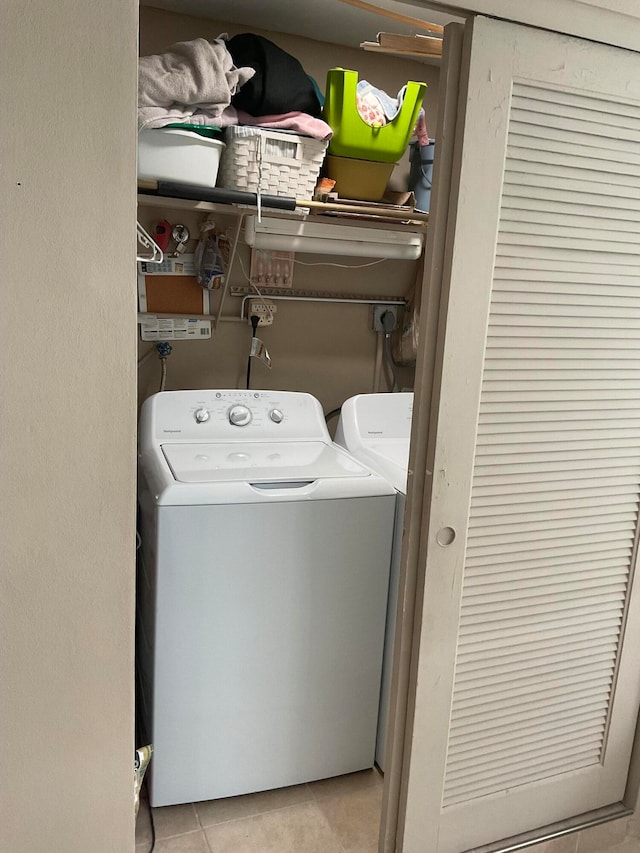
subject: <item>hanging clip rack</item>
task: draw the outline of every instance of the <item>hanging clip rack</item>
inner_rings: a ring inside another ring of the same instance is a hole
[[[139,222],[137,222],[137,241],[142,247],[151,251],[151,255],[142,255],[138,253],[135,260],[150,263],[155,263],[159,264],[163,262],[164,256],[162,250],[154,240],[147,232]]]

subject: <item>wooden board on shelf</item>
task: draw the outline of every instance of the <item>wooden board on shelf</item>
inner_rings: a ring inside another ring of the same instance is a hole
[[[427,63],[440,64],[442,53],[442,39],[421,35],[410,35],[380,32],[377,37],[377,41],[366,41],[361,43],[360,47],[368,51],[417,59]]]
[[[408,24],[418,29],[432,33],[439,34],[443,34],[444,27],[413,17],[408,16],[369,2],[365,0],[341,0],[341,2],[371,13],[394,20],[400,23]]]
[[[355,219],[383,223],[396,223],[409,224],[416,229],[426,227],[428,215],[414,210],[415,199],[412,193],[398,194],[406,196],[407,202],[397,203],[387,200],[376,202],[353,199],[338,199],[335,205],[336,209],[311,209],[311,215],[325,215],[348,219]],[[342,206],[342,210],[338,209]]]
[[[442,38],[431,37],[419,34],[414,35],[410,35],[395,33],[379,32],[377,36],[377,43],[382,47],[405,51],[411,51],[420,54],[442,56]]]

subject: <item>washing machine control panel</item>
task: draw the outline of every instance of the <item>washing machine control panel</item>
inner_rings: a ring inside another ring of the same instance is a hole
[[[235,441],[330,440],[322,408],[317,400],[309,394],[296,392],[236,390],[185,390],[157,394],[148,401],[146,419],[156,439],[163,443],[167,441]]]

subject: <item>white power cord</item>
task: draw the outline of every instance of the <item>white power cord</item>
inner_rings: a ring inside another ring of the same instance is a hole
[[[385,258],[381,258],[368,263],[351,265],[349,264],[343,264],[332,262],[304,262],[294,258],[294,263],[303,266],[328,266],[346,269],[359,269],[373,266],[382,263],[389,259]]]

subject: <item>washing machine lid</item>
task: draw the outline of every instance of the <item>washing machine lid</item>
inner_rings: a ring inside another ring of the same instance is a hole
[[[413,403],[413,392],[402,393],[366,394],[353,396],[343,404],[335,439],[337,443],[344,447],[358,460],[367,465],[384,478],[399,492],[406,493]]]
[[[288,483],[295,483],[372,477],[371,472],[338,447],[321,442],[252,442],[245,444],[204,443],[200,444],[169,443],[161,445],[163,455],[176,481],[187,484],[202,483],[229,483],[274,484],[281,488]]]
[[[399,492],[406,493],[409,457],[409,439],[400,440],[383,440],[370,442],[354,454],[356,458],[365,463],[389,482]]]

